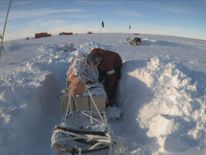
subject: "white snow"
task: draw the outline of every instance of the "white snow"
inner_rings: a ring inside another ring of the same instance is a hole
[[[122,76],[118,88],[116,96],[116,101],[123,112],[121,119],[109,122],[114,134],[119,141],[112,154],[119,152],[131,155],[153,155],[158,154],[171,155],[194,154],[199,155],[206,154],[206,60],[206,41],[174,37],[155,35],[140,35],[143,43],[139,46],[131,46],[126,42],[126,38],[133,36],[129,34],[79,34],[72,36],[56,36],[45,38],[25,40],[16,40],[6,42],[5,49],[0,62],[0,154],[5,155],[34,155],[39,154],[43,155],[56,154],[51,148],[51,131],[53,127],[61,122],[61,113],[59,101],[59,93],[65,86],[66,73],[72,57],[76,56],[77,51],[89,53],[92,48],[97,47],[116,51],[120,54],[124,62],[122,70]]]

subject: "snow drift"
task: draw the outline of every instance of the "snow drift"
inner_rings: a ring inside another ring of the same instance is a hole
[[[205,129],[206,121],[205,105],[206,101],[206,82],[200,79],[206,78],[206,74],[204,74],[190,70],[177,61],[174,57],[165,55],[160,57],[152,57],[151,59],[143,61],[126,61],[123,68],[123,77],[120,84],[118,96],[121,96],[119,100],[120,104],[122,104],[126,112],[130,113],[135,110],[137,124],[146,131],[146,136],[156,139],[158,145],[157,149],[162,152],[168,151],[169,152],[179,152],[187,150],[191,147],[204,148],[206,145],[206,127]],[[194,78],[199,76],[199,79]]]

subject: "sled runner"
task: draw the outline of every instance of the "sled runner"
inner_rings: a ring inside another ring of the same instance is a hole
[[[86,90],[84,94],[80,96],[73,96],[69,90],[65,90],[61,93],[60,98],[63,113],[65,114],[64,121],[60,125],[56,126],[53,130],[51,141],[52,148],[59,152],[67,152],[72,154],[79,153],[84,153],[102,150],[104,149],[108,149],[112,143],[111,132],[107,122],[105,110],[106,106],[106,94],[102,85],[100,84],[94,84],[92,85],[88,85]]]

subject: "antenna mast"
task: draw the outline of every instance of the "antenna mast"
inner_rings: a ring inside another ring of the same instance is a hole
[[[0,46],[0,59],[2,54],[3,49],[4,37],[7,23],[8,16],[10,11],[12,0],[10,0],[9,5],[6,16],[4,24],[3,32],[1,36],[0,34],[1,45]]]

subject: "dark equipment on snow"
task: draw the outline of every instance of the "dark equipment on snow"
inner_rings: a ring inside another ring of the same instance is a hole
[[[137,46],[141,44],[141,38],[137,37],[133,38],[128,37],[130,38],[127,38],[127,40],[130,45]]]

